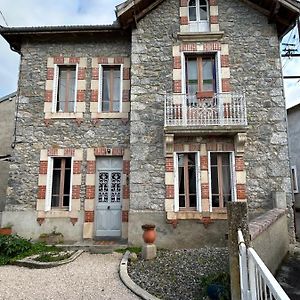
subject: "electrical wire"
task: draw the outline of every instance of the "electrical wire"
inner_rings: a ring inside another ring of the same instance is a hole
[[[1,10],[0,9],[0,13],[7,27],[9,27],[9,26]]]

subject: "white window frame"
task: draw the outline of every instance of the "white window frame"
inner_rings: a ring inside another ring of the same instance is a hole
[[[123,73],[124,65],[122,64],[112,64],[109,63],[105,64],[99,64],[99,74],[98,79],[99,77],[98,90],[98,113],[117,113],[119,112],[102,112],[102,92],[103,74],[103,66],[120,66],[120,104],[119,113],[121,113],[122,111],[122,107],[123,89]]]
[[[196,21],[190,21],[189,7],[190,1],[188,1],[187,12],[188,10],[188,15],[189,31],[192,32],[209,32],[210,30],[210,7],[209,2],[208,0],[204,0],[206,1],[207,11],[207,20],[201,20],[200,17],[200,0],[196,0]]]
[[[237,201],[236,182],[235,160],[235,155],[234,151],[208,151],[208,170],[209,190],[209,200],[210,212],[214,211],[213,210],[212,201],[211,184],[212,186],[211,173],[211,153],[230,153],[230,163],[231,183],[231,188],[232,198],[232,202],[236,202]]]
[[[196,193],[197,197],[196,198],[197,202],[196,211],[201,212],[202,212],[202,208],[201,187],[201,180],[200,159],[200,152],[198,151],[187,151],[189,152],[183,151],[173,152],[174,170],[174,212],[178,212],[180,211],[179,202],[179,196],[178,175],[178,154],[183,154],[194,153],[196,156],[195,160],[196,162]]]
[[[298,166],[295,165],[291,166],[291,172],[292,182],[294,183],[293,188],[293,193],[299,193],[298,179],[297,174],[297,167]]]
[[[221,67],[221,51],[197,51],[193,52],[187,51],[185,51],[181,53],[181,60],[182,72],[181,77],[182,81],[182,93],[186,95],[186,63],[186,56],[193,55],[197,56],[206,55],[215,55],[216,78],[216,93],[222,93],[222,88]]]
[[[53,162],[55,158],[70,158],[69,156],[55,156],[53,157],[48,157],[48,161],[46,190],[45,209],[46,212],[51,210],[52,209],[51,204],[52,193],[53,173]],[[71,168],[70,185],[70,195],[69,206],[68,210],[71,211],[72,209],[72,196],[73,176],[73,169],[74,157],[71,157]]]
[[[77,108],[77,96],[78,76],[78,71],[79,67],[78,63],[74,64],[54,64],[54,70],[53,85],[52,104],[52,113],[58,113],[56,114],[67,113],[75,113]],[[76,68],[75,87],[74,86],[75,91],[74,96],[74,107],[73,111],[67,112],[58,112],[56,111],[57,107],[58,90],[59,74],[59,67],[61,67],[62,66],[75,66]]]

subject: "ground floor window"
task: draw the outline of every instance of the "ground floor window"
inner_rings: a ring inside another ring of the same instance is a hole
[[[197,170],[198,164],[197,160],[198,156],[197,153],[177,153],[175,158],[177,167],[176,185],[177,193],[178,210],[195,210],[197,209],[199,185],[198,182],[198,175]]]
[[[48,175],[48,188],[47,186],[48,192],[47,198],[48,206],[52,208],[67,209],[70,207],[71,197],[71,191],[72,157],[54,157],[53,158],[49,158],[48,165],[49,170]]]
[[[233,201],[234,197],[233,178],[233,153],[229,152],[210,152],[209,158],[210,162],[210,187],[211,203],[212,207],[218,207],[222,208],[226,207],[226,203]]]
[[[293,191],[294,193],[298,193],[299,192],[298,189],[297,171],[297,167],[296,166],[292,166],[291,169],[292,181],[292,185]]]

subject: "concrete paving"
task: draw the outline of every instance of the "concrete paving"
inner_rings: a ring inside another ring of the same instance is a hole
[[[285,291],[287,293],[291,300],[300,300],[300,212],[296,212],[297,242],[296,246],[293,253],[289,254],[289,255],[284,261],[280,269],[278,270],[276,278]]]
[[[0,267],[0,300],[42,300],[70,300],[92,300],[96,299],[111,300],[138,300],[140,298],[131,292],[121,281],[118,273],[119,265],[122,255],[117,253],[109,254],[94,254],[84,253],[72,263],[66,265],[49,269],[30,269],[22,267],[12,266],[4,266]]]

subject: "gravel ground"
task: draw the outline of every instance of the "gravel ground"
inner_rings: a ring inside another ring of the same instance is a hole
[[[90,300],[88,299],[135,300],[140,299],[126,288],[119,278],[118,269],[119,263],[122,255],[117,253],[109,254],[94,254],[84,253],[73,262],[69,264],[49,269],[31,269],[12,266],[0,266],[0,300],[29,300],[41,299],[46,300],[51,299],[55,300],[70,299],[75,300],[79,299]]]
[[[200,281],[201,277],[211,274],[229,272],[229,263],[228,250],[225,248],[204,248],[200,249],[196,249],[169,251],[165,250],[158,251],[158,255],[156,259],[149,261],[139,260],[129,264],[128,272],[133,281],[152,294],[162,299],[168,300],[181,299],[179,300],[192,299],[204,299],[200,296],[201,292]]]

